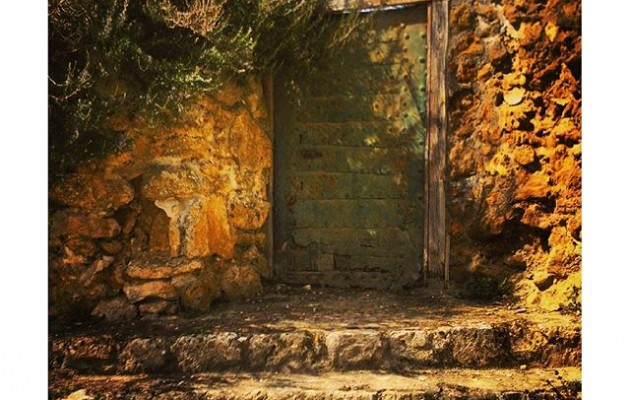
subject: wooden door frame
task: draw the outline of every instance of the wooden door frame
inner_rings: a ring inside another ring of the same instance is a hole
[[[449,19],[449,5],[448,0],[431,0],[428,5],[428,49],[427,102],[428,124],[426,150],[427,174],[425,181],[425,234],[425,278],[433,276],[438,277],[443,277],[445,285],[449,283],[449,266],[450,238],[447,227],[446,192],[446,168],[448,123],[447,110],[447,62]]]
[[[376,8],[390,6],[401,6],[427,3],[428,11],[427,43],[428,48],[427,65],[427,134],[425,146],[425,203],[423,275],[426,283],[428,278],[440,278],[448,286],[449,272],[450,238],[447,228],[446,193],[446,156],[448,123],[447,112],[447,67],[449,0],[330,0],[330,10],[335,13],[358,8]],[[273,192],[274,165],[272,165],[268,194],[271,205],[267,223],[268,247],[268,263],[274,271],[273,214],[274,205]],[[274,104],[273,77],[269,75],[263,78],[266,101],[268,105],[272,132],[272,149],[275,149]]]

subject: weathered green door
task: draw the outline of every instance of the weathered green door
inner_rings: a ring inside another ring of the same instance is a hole
[[[374,29],[369,35],[357,35],[326,72],[309,82],[294,82],[300,89],[297,96],[280,76],[275,80],[274,195],[274,260],[276,276],[282,281],[293,283],[311,283],[342,287],[394,288],[414,283],[420,276],[423,256],[425,110],[426,104],[425,82],[427,13],[425,5],[375,14]]]

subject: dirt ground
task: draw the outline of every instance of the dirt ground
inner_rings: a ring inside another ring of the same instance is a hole
[[[121,338],[138,335],[149,337],[155,335],[166,336],[236,330],[244,334],[316,329],[328,330],[337,329],[393,329],[400,328],[433,329],[446,326],[468,326],[484,323],[490,324],[524,319],[539,324],[567,325],[579,323],[579,317],[552,312],[520,308],[508,301],[487,303],[472,302],[448,295],[435,288],[416,288],[396,293],[368,290],[352,290],[325,288],[293,287],[280,284],[267,288],[264,294],[255,301],[220,303],[207,315],[191,315],[148,317],[123,323],[77,323],[70,325],[51,323],[50,330],[51,337],[64,337],[79,334],[109,334]]]
[[[144,375],[136,376],[98,376],[58,381],[51,391],[51,398],[60,399],[71,393],[90,394],[100,397],[75,397],[85,399],[199,399],[311,399],[315,400],[336,399],[382,399],[399,400],[413,398],[448,399],[577,399],[581,398],[580,387],[581,372],[575,368],[567,368],[554,371],[533,370],[516,372],[508,370],[452,370],[446,371],[434,370],[420,371],[416,374],[406,376],[367,372],[326,373],[318,376],[297,374],[293,375],[251,374],[201,374],[190,376],[153,377]]]

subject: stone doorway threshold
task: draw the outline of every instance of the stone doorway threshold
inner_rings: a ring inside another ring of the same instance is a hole
[[[365,290],[307,289],[279,285],[268,289],[261,298],[251,302],[221,304],[209,315],[193,317],[163,317],[139,320],[123,324],[50,326],[50,382],[51,398],[65,399],[70,390],[101,390],[101,398],[120,398],[121,393],[162,393],[167,398],[250,398],[255,386],[263,398],[281,398],[309,394],[317,398],[345,398],[351,394],[361,398],[374,391],[400,395],[442,393],[443,398],[578,398],[580,390],[581,329],[580,318],[559,313],[527,311],[503,304],[477,304],[426,290],[414,289],[400,294]],[[449,387],[466,392],[468,397],[446,397]],[[540,393],[542,397],[499,397],[511,393]],[[204,392],[198,397],[186,397]]]

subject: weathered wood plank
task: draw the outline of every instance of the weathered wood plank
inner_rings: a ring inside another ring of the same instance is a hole
[[[429,160],[430,130],[432,125],[431,118],[426,117],[426,134],[424,150],[424,164],[425,168],[424,189],[425,198],[423,234],[423,278],[425,286],[428,282],[429,272],[429,232],[430,234],[429,225],[429,209],[429,194],[430,166]],[[426,81],[427,94],[426,95],[426,112],[429,117],[430,110],[429,105],[430,99],[430,95],[433,89],[430,77],[430,66],[431,62],[430,58],[431,52],[430,32],[432,24],[431,17],[431,4],[429,3],[427,7],[427,58],[426,70],[427,74]]]
[[[338,55],[338,65],[354,65],[353,60],[368,61],[375,66],[363,70],[334,68],[323,72],[315,79],[298,82],[302,88],[298,94],[284,87],[281,71],[276,86],[276,132],[274,170],[276,184],[274,198],[274,222],[277,228],[274,235],[275,266],[279,278],[285,273],[318,271],[324,277],[335,277],[335,271],[348,270],[363,272],[387,269],[398,285],[414,283],[420,273],[422,253],[424,159],[426,98],[427,20],[426,6],[375,13],[374,37],[398,39],[386,45],[398,51],[383,54],[407,59],[404,69],[397,58],[389,58],[389,64],[383,64],[385,59],[370,57],[380,42],[368,40],[362,35],[355,38],[352,46]],[[320,90],[324,86],[339,87],[340,79],[359,88],[348,93]],[[367,82],[373,82],[376,88],[390,88],[394,83],[399,90],[395,95],[381,93],[377,90],[366,90]],[[379,235],[380,231],[394,227],[401,231],[401,235]],[[366,79],[355,80],[357,72],[367,72]],[[383,257],[394,257],[392,263],[384,261]],[[340,77],[338,70],[346,71]],[[355,275],[359,281],[363,275]]]
[[[329,6],[332,11],[339,11],[350,10],[360,8],[360,9],[390,6],[400,6],[431,2],[435,0],[330,0]]]
[[[446,58],[448,42],[448,1],[435,1],[430,3],[429,27],[428,100],[428,114],[429,120],[428,135],[428,175],[427,208],[428,225],[427,262],[429,275],[447,278],[446,263],[447,244],[445,183],[447,118],[446,109]]]
[[[275,138],[274,111],[274,99],[275,99],[273,91],[274,85],[274,79],[272,74],[267,74],[262,78],[262,82],[264,98],[267,109],[271,132],[272,149]],[[265,226],[265,230],[268,239],[266,253],[268,265],[273,266],[274,259],[273,261],[274,253],[273,249],[274,229],[273,212],[270,212]],[[271,210],[274,210],[274,181],[273,183],[274,174],[270,173],[267,193],[268,193]],[[272,156],[272,164],[271,171],[273,171],[274,165],[273,166],[274,159]]]

